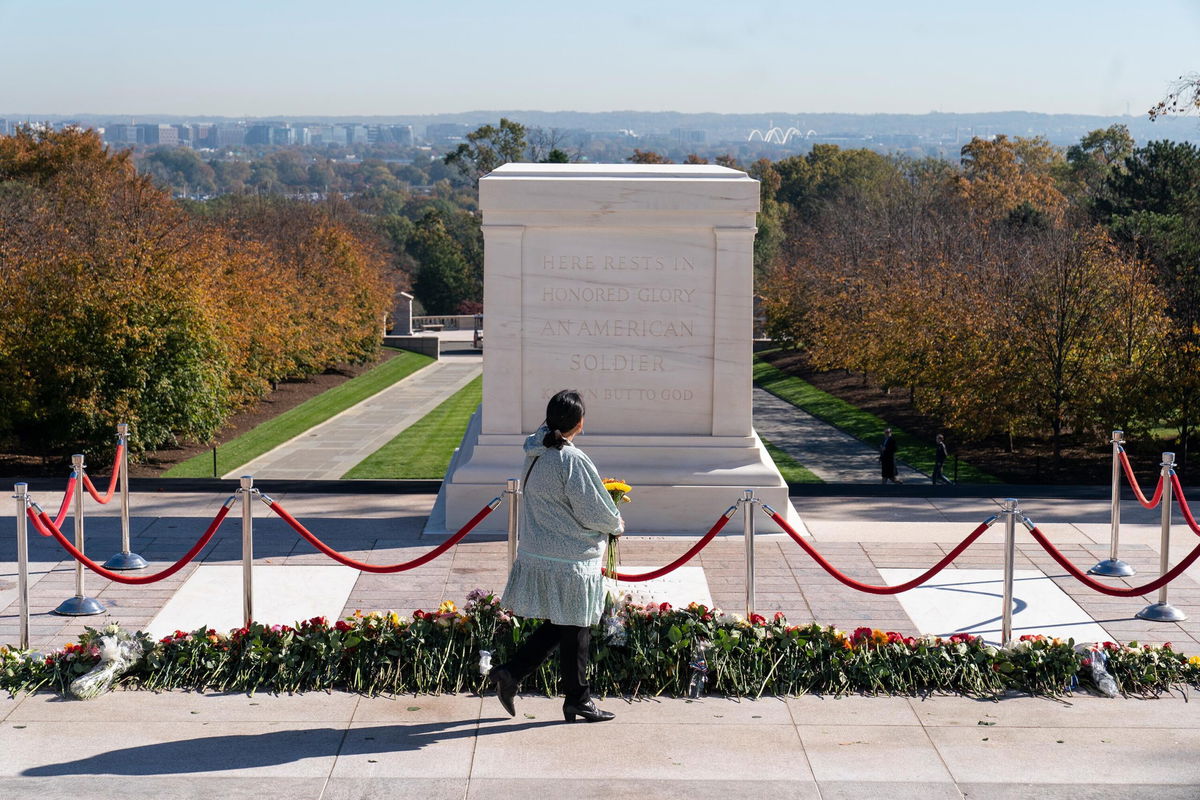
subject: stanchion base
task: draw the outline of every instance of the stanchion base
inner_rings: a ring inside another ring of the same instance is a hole
[[[98,600],[88,597],[72,597],[62,603],[54,610],[54,614],[66,616],[86,616],[104,613],[106,609]]]
[[[1187,615],[1177,608],[1167,603],[1154,603],[1144,608],[1136,614],[1136,617],[1150,621],[1163,622],[1175,622],[1182,621],[1187,619]]]
[[[138,554],[130,552],[122,552],[116,554],[108,559],[103,565],[106,569],[117,571],[145,569],[148,565],[148,562]]]
[[[1127,563],[1119,559],[1104,559],[1088,570],[1089,574],[1108,577],[1129,577],[1136,574],[1135,569]]]

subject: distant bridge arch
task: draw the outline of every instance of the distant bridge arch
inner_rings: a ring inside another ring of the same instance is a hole
[[[815,131],[811,130],[804,132],[794,127],[788,127],[785,132],[781,127],[775,126],[770,128],[765,132],[755,129],[750,132],[747,141],[752,143],[756,139],[764,142],[785,145],[793,138],[807,139],[816,135]]]

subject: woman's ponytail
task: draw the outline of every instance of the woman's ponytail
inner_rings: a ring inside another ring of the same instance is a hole
[[[561,390],[548,401],[545,424],[549,431],[543,438],[543,445],[560,451],[567,442],[562,431],[571,431],[577,428],[583,419],[585,411],[583,400],[579,393],[573,390]]]

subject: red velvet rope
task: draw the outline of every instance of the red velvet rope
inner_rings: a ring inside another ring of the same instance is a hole
[[[1117,453],[1127,479],[1139,503],[1147,509],[1154,509],[1161,501],[1164,485],[1161,474],[1152,499],[1147,501],[1134,474],[1126,452],[1122,449]]]
[[[134,585],[141,585],[153,583],[171,576],[192,560],[209,542],[229,512],[231,506],[228,502],[220,510],[200,538],[187,553],[172,565],[157,573],[148,575],[130,576],[111,571],[88,558],[71,543],[44,511],[38,513],[32,508],[27,508],[27,514],[38,531],[44,535],[53,536],[64,549],[75,559],[98,575],[119,583]]]
[[[730,520],[732,513],[728,511],[722,515],[707,533],[679,558],[664,567],[642,574],[630,574],[619,572],[614,573],[616,580],[630,582],[646,581],[660,577],[674,571],[697,555],[723,528]],[[607,575],[607,571],[602,567],[602,574]]]
[[[490,503],[484,507],[455,534],[432,550],[410,561],[389,565],[374,565],[352,559],[331,548],[319,539],[275,501],[267,501],[268,507],[286,522],[301,536],[320,551],[332,559],[344,565],[369,573],[394,573],[409,570],[420,566],[438,557],[460,541],[464,537],[498,505]]]
[[[1181,482],[1176,474],[1172,470],[1171,478],[1174,494],[1186,523],[1195,534],[1200,535],[1200,526],[1195,519],[1183,493]]]
[[[58,512],[54,520],[54,525],[59,528],[67,516],[74,495],[77,479],[76,474],[73,472],[70,477],[64,492],[64,496]],[[49,534],[36,527],[34,528],[40,535],[49,536]]]
[[[95,501],[102,505],[109,503],[112,500],[119,475],[121,464],[122,455],[125,448],[125,444],[120,444],[117,448],[108,488],[106,493],[102,498],[98,493],[85,470],[83,473],[84,486]]]
[[[848,587],[870,594],[885,595],[897,594],[914,588],[924,583],[946,567],[981,536],[990,527],[990,521],[983,522],[950,552],[923,574],[904,583],[894,586],[881,586],[862,583],[845,575],[830,564],[804,537],[794,530],[778,512],[774,512],[770,515],[791,538],[830,575]]]
[[[1088,587],[1106,595],[1118,597],[1133,597],[1156,591],[1176,578],[1200,557],[1200,545],[1193,549],[1181,562],[1158,578],[1144,585],[1130,588],[1116,588],[1097,581],[1092,578],[1072,564],[1046,537],[1039,528],[1035,527],[1030,530],[1031,535],[1055,561],[1073,577]]]

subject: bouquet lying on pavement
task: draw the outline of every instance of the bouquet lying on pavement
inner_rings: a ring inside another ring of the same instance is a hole
[[[100,660],[90,671],[72,681],[68,689],[77,699],[86,700],[93,699],[110,690],[115,681],[135,666],[151,646],[147,635],[140,632],[132,634],[122,629],[115,623],[111,623],[99,632],[88,628],[98,653]]]
[[[605,488],[609,493],[613,501],[618,507],[623,503],[631,502],[628,494],[632,487],[620,479],[612,478],[604,478],[603,483]],[[616,569],[620,562],[619,553],[619,535],[609,535],[605,567],[606,574],[611,579],[615,580]]]

